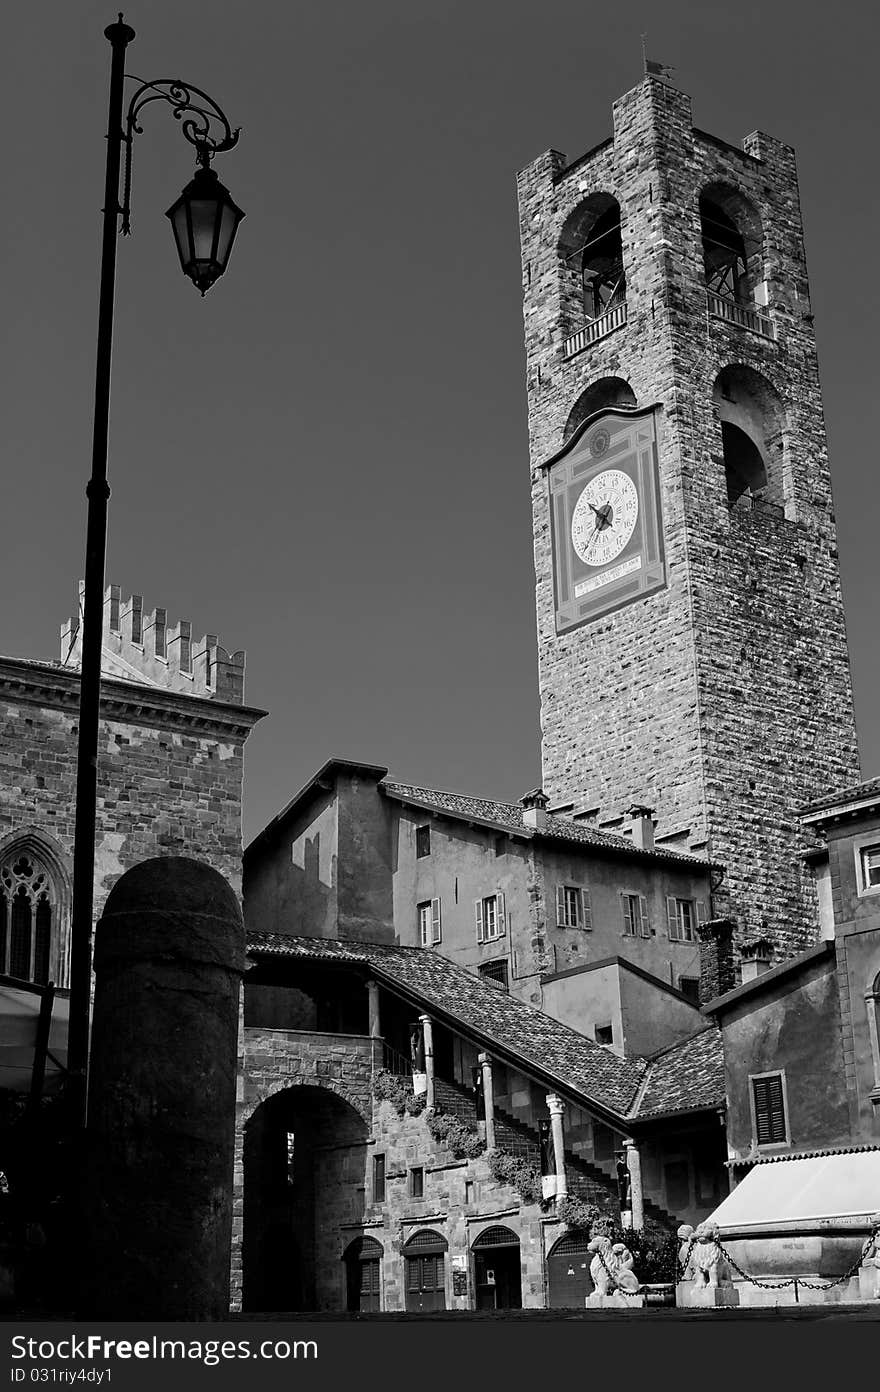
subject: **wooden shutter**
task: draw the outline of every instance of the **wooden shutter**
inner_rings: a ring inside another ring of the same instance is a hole
[[[484,942],[484,922],[483,903],[482,899],[476,899],[475,904],[476,938],[478,943]]]
[[[565,886],[560,884],[556,888],[556,918],[557,926],[568,926],[567,921],[565,899]]]
[[[579,892],[581,905],[581,926],[583,930],[588,931],[592,930],[592,916],[590,891],[586,888],[582,888]]]
[[[441,921],[440,898],[436,897],[431,900],[431,940],[434,944],[441,942]]]
[[[771,1144],[784,1143],[787,1139],[787,1134],[782,1077],[780,1073],[752,1080],[755,1114],[756,1141],[758,1146]]]
[[[706,922],[708,917],[706,901],[697,900],[695,905],[696,909],[696,924],[699,926]]]
[[[678,902],[675,896],[667,896],[668,935],[670,939],[675,941],[680,940],[680,933],[678,915]]]
[[[504,893],[499,891],[496,896],[496,915],[497,937],[505,936],[506,930],[505,901]]]
[[[645,896],[639,894],[638,901],[641,937],[648,938],[651,936],[651,929],[647,901]]]
[[[620,896],[625,935],[630,936],[635,935],[636,931],[636,927],[632,914],[634,896],[624,892],[621,892]]]

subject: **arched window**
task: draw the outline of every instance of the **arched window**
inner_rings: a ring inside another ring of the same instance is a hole
[[[568,440],[580,424],[594,413],[613,407],[633,408],[637,406],[637,399],[632,389],[624,379],[617,377],[604,377],[593,383],[581,393],[570,412],[565,425],[563,439]]]
[[[773,387],[759,374],[746,366],[735,364],[726,367],[719,373],[713,388],[713,400],[721,425],[723,457],[729,502],[731,506],[744,496],[782,506],[785,500],[783,442],[784,416],[782,405]]]
[[[610,194],[594,193],[578,206],[565,222],[560,239],[559,252],[562,269],[562,300],[563,318],[567,334],[575,332],[585,324],[600,318],[626,299],[619,204]]]
[[[703,190],[699,202],[705,276],[708,291],[738,304],[748,305],[761,300],[763,280],[763,233],[760,218],[754,206],[738,191],[722,183],[714,183]]]
[[[51,864],[51,857],[40,854],[33,837],[25,837],[0,852],[0,973],[38,984],[45,984],[52,980],[61,985],[65,985],[66,975],[62,920],[66,906],[66,887],[61,876]]]
[[[871,1095],[873,1099],[880,1098],[880,972],[874,979],[870,989],[866,992],[865,999],[868,1018],[869,1036],[873,1064],[874,1082]]]

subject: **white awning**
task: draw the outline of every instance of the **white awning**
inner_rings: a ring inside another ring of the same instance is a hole
[[[31,1087],[41,995],[34,991],[0,984],[0,1089],[27,1093]],[[59,1091],[67,1061],[67,1043],[69,1004],[68,998],[56,994],[54,998],[45,1071],[43,1094]]]
[[[880,1211],[880,1152],[876,1150],[789,1159],[755,1165],[712,1215],[711,1220],[724,1230],[769,1229],[780,1225],[815,1224],[837,1220],[850,1227]]]

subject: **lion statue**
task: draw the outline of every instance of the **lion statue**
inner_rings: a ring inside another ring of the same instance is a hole
[[[693,1246],[691,1251],[690,1264],[694,1280],[698,1287],[714,1287],[731,1282],[731,1276],[727,1261],[723,1255],[718,1244],[720,1233],[718,1225],[710,1221],[706,1221],[698,1225],[693,1237]]]
[[[587,1251],[594,1254],[590,1267],[590,1274],[593,1281],[595,1293],[605,1296],[617,1289],[634,1293],[639,1290],[639,1282],[632,1268],[633,1256],[623,1243],[613,1244],[608,1235],[600,1235],[590,1240]]]

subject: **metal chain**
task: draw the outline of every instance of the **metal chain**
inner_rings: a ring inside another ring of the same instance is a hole
[[[856,1273],[867,1258],[876,1250],[880,1229],[880,1225],[874,1227],[864,1243],[860,1254],[848,1270],[839,1277],[827,1282],[812,1282],[802,1278],[790,1278],[777,1282],[766,1281],[751,1276],[740,1267],[718,1239],[714,1239],[715,1246],[729,1264],[744,1280],[758,1288],[776,1290],[794,1286],[812,1290],[829,1290],[848,1281]]]
[[[615,1275],[609,1268],[603,1254],[600,1250],[597,1254],[601,1263],[612,1282],[614,1282],[617,1291],[627,1297],[634,1297],[640,1295],[640,1290],[632,1291],[623,1289],[619,1284]]]

